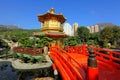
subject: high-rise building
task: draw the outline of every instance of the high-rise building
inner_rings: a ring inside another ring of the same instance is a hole
[[[65,23],[63,26],[63,30],[65,33],[66,34],[70,36],[73,36],[73,32],[72,27],[69,23]]]
[[[95,33],[100,31],[100,26],[98,25],[95,25],[87,27],[89,29],[90,33]]]
[[[77,35],[78,23],[74,23],[73,26],[73,33],[75,37]]]
[[[72,27],[69,23],[65,23],[63,26],[63,27],[65,34],[69,35],[70,36],[76,36],[77,35],[78,23],[74,23]]]
[[[100,25],[95,25],[94,28],[94,32],[99,32],[100,31],[99,26]]]
[[[117,26],[111,23],[100,23],[92,26],[88,26],[88,28],[90,31],[90,33],[95,33],[100,31],[106,27],[109,26]]]

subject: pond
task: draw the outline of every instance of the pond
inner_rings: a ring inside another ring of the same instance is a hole
[[[12,67],[10,62],[0,62],[0,80],[18,80],[17,70],[16,72]]]
[[[54,77],[53,74],[54,73],[52,69],[52,67],[39,69],[29,70],[30,71],[26,70],[28,71],[24,70],[25,71],[21,70],[16,70],[12,67],[11,62],[0,62],[0,80],[33,80],[38,77]],[[0,51],[0,56],[4,56],[4,57],[0,57],[0,59],[6,59],[4,60],[8,59],[6,56],[10,53],[6,53],[9,51],[6,50],[1,52]]]
[[[20,71],[16,70],[12,67],[10,62],[0,62],[0,80],[33,80],[37,77],[53,77],[53,73],[52,75],[53,72],[51,68],[42,69],[36,70],[24,71]]]

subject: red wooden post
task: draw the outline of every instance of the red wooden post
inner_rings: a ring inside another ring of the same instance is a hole
[[[84,43],[82,46],[82,54],[86,55],[86,45]]]
[[[87,75],[87,80],[98,80],[98,72],[97,61],[95,57],[95,55],[93,51],[93,49],[90,53],[90,54],[88,58],[88,68],[87,72],[88,70]]]
[[[52,67],[54,71],[54,74],[55,76],[58,75],[58,72],[56,67],[54,63],[53,63]]]

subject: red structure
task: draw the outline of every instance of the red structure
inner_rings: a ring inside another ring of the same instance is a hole
[[[120,53],[105,49],[101,48],[99,48],[91,46],[82,45],[80,46],[68,47],[68,52],[67,52],[63,50],[57,46],[50,47],[50,56],[54,63],[55,68],[58,70],[63,80],[120,80],[119,78],[120,74],[120,58],[117,58],[117,56],[120,56]],[[93,52],[89,53],[88,49],[92,49],[95,51]]]
[[[18,47],[14,47],[13,50],[15,52],[24,53],[25,54],[38,55],[42,55],[43,53],[43,49],[41,48],[26,48]]]

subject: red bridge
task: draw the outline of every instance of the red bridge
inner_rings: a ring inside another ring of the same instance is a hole
[[[50,56],[54,63],[53,65],[53,69],[58,71],[62,78],[62,80],[120,80],[120,52],[116,52],[111,50],[95,47],[91,46],[81,45],[82,46],[78,46],[68,47],[66,51],[62,49],[57,46],[50,47]],[[90,50],[92,51],[89,51]]]

